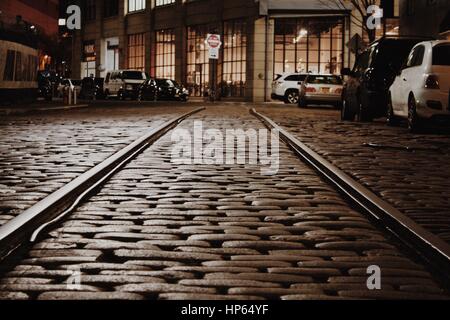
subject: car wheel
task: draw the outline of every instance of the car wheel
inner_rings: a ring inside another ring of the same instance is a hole
[[[341,114],[341,120],[344,121],[353,121],[354,119],[354,115],[351,110],[350,106],[347,100],[344,98],[342,103]]]
[[[390,126],[395,126],[398,124],[398,120],[395,115],[393,108],[391,95],[389,93],[388,97],[387,114],[387,124]]]
[[[415,98],[412,94],[409,98],[408,103],[408,128],[410,132],[415,133],[419,132],[420,130],[420,119],[417,113],[417,107]]]
[[[298,90],[288,90],[285,95],[285,103],[288,104],[297,104],[299,101],[299,94]]]

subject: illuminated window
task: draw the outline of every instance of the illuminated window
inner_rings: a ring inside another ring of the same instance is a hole
[[[227,97],[245,97],[246,75],[246,60],[247,38],[246,32],[247,26],[245,21],[237,20],[224,22],[223,56],[223,62],[222,83],[221,87],[222,91],[222,96]]]
[[[128,36],[128,68],[134,70],[145,71],[145,36],[142,32],[141,34],[134,34]]]
[[[209,59],[207,47],[205,43],[207,35],[211,29],[209,25],[200,25],[198,26],[188,27],[187,40],[187,86],[192,96],[202,96],[209,86]]]
[[[128,12],[133,12],[138,11],[145,10],[146,6],[146,0],[128,0]]]
[[[162,6],[175,3],[177,1],[175,0],[156,0],[155,5],[158,6]]]
[[[306,73],[310,72],[314,73],[339,74],[342,67],[343,52],[343,19],[339,18],[306,18],[302,19],[277,19],[275,26],[274,74],[291,73]]]
[[[166,30],[161,30],[156,32],[156,56],[155,69],[157,78],[165,78],[175,80],[175,35],[173,30],[168,29]]]

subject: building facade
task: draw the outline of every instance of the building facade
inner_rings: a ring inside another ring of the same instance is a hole
[[[401,35],[415,35],[446,38],[450,39],[450,0],[400,0],[400,12],[402,29],[401,30]]]
[[[355,52],[350,45],[355,34],[363,35],[362,26],[353,17],[357,12],[347,1],[286,0],[81,0],[83,16],[82,30],[76,32],[74,41],[72,69],[74,78],[93,75],[104,77],[109,70],[120,69],[133,69],[146,71],[150,76],[175,79],[188,87],[192,96],[201,97],[212,84],[216,83],[221,98],[259,102],[269,100],[272,80],[276,74],[287,72],[306,72],[339,73],[342,68],[354,65]],[[205,42],[207,33],[217,33],[221,35],[223,44],[217,65],[208,59],[208,51]]]

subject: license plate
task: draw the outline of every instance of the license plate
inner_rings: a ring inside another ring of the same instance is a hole
[[[330,88],[322,88],[321,91],[323,93],[329,93],[330,92]]]

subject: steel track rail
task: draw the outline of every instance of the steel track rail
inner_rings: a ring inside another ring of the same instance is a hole
[[[113,175],[123,168],[123,166],[184,120],[194,114],[204,110],[206,108],[199,108],[173,119],[152,130],[126,147],[121,150],[45,198],[10,221],[6,224],[0,227],[0,262],[8,257],[19,248],[34,241],[44,229],[57,222],[77,207],[82,200],[89,195],[92,191],[105,183]]]
[[[282,140],[294,151],[294,153],[311,166],[323,177],[334,186],[347,198],[355,205],[364,212],[376,219],[379,225],[383,227],[402,242],[402,244],[415,253],[429,265],[433,271],[439,273],[438,277],[444,281],[447,288],[450,288],[450,246],[445,242],[416,223],[401,212],[322,157],[277,124],[272,120],[253,109],[249,112],[257,118],[269,129],[278,131]]]

